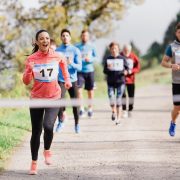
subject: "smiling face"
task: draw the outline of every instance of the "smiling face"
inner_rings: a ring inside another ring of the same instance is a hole
[[[48,33],[46,32],[41,32],[38,36],[37,41],[36,39],[36,43],[38,46],[40,51],[45,52],[45,53],[48,52],[50,45],[50,38]]]

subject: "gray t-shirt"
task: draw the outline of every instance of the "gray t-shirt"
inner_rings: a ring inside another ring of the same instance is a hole
[[[171,63],[175,63],[180,65],[180,43],[175,40],[174,42],[169,45],[166,49],[165,54],[169,57],[171,58]],[[172,71],[172,82],[175,84],[180,84],[180,72],[179,70],[177,71]]]

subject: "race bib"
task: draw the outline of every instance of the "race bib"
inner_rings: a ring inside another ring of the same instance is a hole
[[[107,59],[107,68],[111,71],[122,71],[124,68],[124,60],[122,59]]]
[[[178,51],[175,51],[175,62],[176,64],[180,64],[180,50],[176,50]]]
[[[41,64],[35,64],[33,68],[33,72],[34,74],[35,80],[42,82],[50,82],[56,80],[57,80],[59,68],[58,62],[51,62],[53,63]]]
[[[133,64],[134,66],[133,61],[133,60],[129,58],[130,59],[127,59],[128,68],[131,70],[133,69]]]
[[[87,58],[90,59],[91,57],[91,51],[83,51],[81,52],[82,58],[83,59]]]
[[[71,61],[72,63],[74,56],[72,52],[65,52],[63,53],[67,60],[67,61]]]

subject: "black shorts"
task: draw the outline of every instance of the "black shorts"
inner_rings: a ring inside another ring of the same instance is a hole
[[[172,87],[173,100],[173,104],[177,106],[180,106],[180,84],[174,84],[173,82]]]
[[[78,72],[78,88],[82,88],[84,84],[85,84],[85,85],[84,89],[87,90],[93,90],[94,86],[94,72],[90,72],[86,73]]]

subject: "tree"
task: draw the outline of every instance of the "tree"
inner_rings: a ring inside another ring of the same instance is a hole
[[[175,34],[174,36],[175,31],[175,27],[178,22],[180,22],[180,12],[179,12],[176,17],[176,19],[171,22],[168,27],[164,35],[162,46],[162,50],[163,48],[165,51],[166,46],[175,39]]]
[[[36,31],[40,29],[47,29],[59,45],[59,34],[61,29],[65,27],[70,28],[72,35],[72,40],[77,41],[79,36],[82,29],[88,28],[95,39],[101,37],[109,32],[113,29],[113,22],[120,20],[122,18],[125,11],[130,4],[139,4],[143,3],[143,0],[116,0],[88,0],[84,1],[80,0],[39,0],[39,8],[25,9],[21,1],[22,0],[1,0],[0,5],[1,12],[0,13],[1,34],[0,41],[0,47],[2,50],[0,58],[6,61],[14,59],[19,51],[23,52],[23,49],[30,45]],[[19,70],[23,69],[21,67]]]

